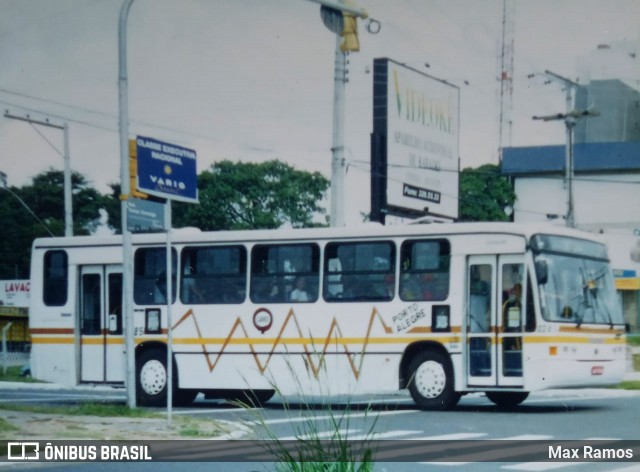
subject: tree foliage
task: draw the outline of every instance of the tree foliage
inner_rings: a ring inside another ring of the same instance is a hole
[[[277,228],[287,224],[293,227],[307,227],[316,225],[326,212],[321,203],[325,196],[329,186],[329,181],[319,173],[312,173],[298,170],[278,160],[273,160],[262,163],[246,163],[224,160],[215,164],[209,169],[198,175],[198,186],[199,204],[172,202],[172,219],[173,227],[196,227],[204,231],[247,229],[262,229]],[[111,184],[111,193],[104,205],[109,216],[108,225],[120,233],[121,223],[120,184]]]
[[[29,276],[30,256],[31,245],[35,238],[50,235],[63,236],[65,227],[64,216],[64,175],[62,171],[50,169],[33,177],[31,184],[19,188],[11,187],[9,192],[0,190],[0,217],[4,224],[3,236],[0,240],[0,278],[25,278]],[[94,231],[100,220],[100,210],[104,205],[104,198],[98,191],[91,187],[88,181],[80,174],[75,171],[72,175],[72,198],[74,229],[74,234],[89,234]],[[38,217],[40,221],[25,209],[21,201]]]
[[[198,188],[200,204],[175,203],[173,210],[175,227],[194,226],[204,230],[265,229],[290,225],[294,227],[307,227],[315,225],[318,217],[322,217],[326,211],[321,205],[329,185],[329,181],[319,173],[312,173],[297,170],[285,163],[275,160],[259,163],[246,163],[224,160],[213,165],[210,170],[202,172],[198,177]]]
[[[513,208],[516,198],[515,192],[508,180],[500,174],[499,166],[487,164],[474,169],[468,168],[463,170],[460,174],[459,189],[460,208],[459,220],[464,221],[510,221],[510,216],[505,212],[505,208]]]

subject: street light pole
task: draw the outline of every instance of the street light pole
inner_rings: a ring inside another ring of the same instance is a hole
[[[132,236],[127,223],[127,200],[130,195],[129,147],[128,140],[128,90],[126,44],[126,29],[128,16],[133,0],[125,0],[121,7],[119,21],[118,37],[119,59],[118,87],[119,93],[119,127],[120,149],[121,209],[121,221],[123,240],[123,314],[125,318],[125,346],[127,403],[130,408],[136,408],[136,384],[134,326],[133,313],[133,261]]]
[[[334,67],[334,91],[332,153],[331,199],[330,216],[330,226],[335,227],[345,226],[344,211],[344,182],[346,166],[344,155],[344,138],[345,94],[347,78],[347,64],[346,55],[347,51],[359,51],[359,45],[357,35],[357,18],[368,18],[367,12],[363,9],[348,5],[342,0],[335,1],[329,0],[308,0],[321,5],[321,16],[324,23],[336,36],[336,41]]]

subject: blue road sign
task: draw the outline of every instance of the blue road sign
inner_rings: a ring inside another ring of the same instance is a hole
[[[138,136],[136,140],[137,144],[137,186],[140,191],[159,197],[174,200],[198,203],[197,184],[196,153],[194,150],[146,137]]]

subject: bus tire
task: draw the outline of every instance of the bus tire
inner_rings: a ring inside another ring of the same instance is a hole
[[[142,352],[136,363],[136,391],[137,403],[141,406],[147,406],[151,407],[166,406],[167,400],[167,382],[166,353],[159,349],[149,349]]]
[[[408,388],[414,401],[418,407],[424,410],[443,410],[451,408],[456,405],[460,398],[460,393],[454,390],[453,369],[447,356],[439,352],[431,350],[424,350],[417,353],[411,360],[408,366],[409,376]]]
[[[530,392],[507,392],[489,391],[491,392],[486,392],[486,396],[498,407],[504,409],[508,409],[513,408],[517,406],[523,402],[528,396]]]

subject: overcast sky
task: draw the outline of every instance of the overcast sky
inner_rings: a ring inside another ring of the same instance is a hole
[[[281,159],[300,169],[331,173],[334,37],[321,23],[318,5],[304,0],[135,0],[131,9],[128,25],[130,136],[145,135],[197,150],[199,172],[221,159],[252,161]],[[106,191],[108,183],[119,181],[117,55],[117,28],[121,0],[0,0],[0,106],[14,114],[69,123],[72,168],[84,174],[99,190]],[[463,168],[497,162],[499,106],[499,55],[502,24],[502,0],[357,0],[383,27],[373,36],[360,24],[361,52],[349,54],[349,80],[346,93],[347,223],[356,222],[360,212],[369,212],[369,136],[372,130],[372,59],[385,56],[460,86],[460,155]],[[562,124],[535,122],[530,117],[564,111],[564,93],[559,86],[526,76],[548,70],[575,80],[580,72],[580,58],[594,52],[598,44],[638,39],[640,32],[640,3],[636,0],[540,0],[515,2],[514,72],[512,146],[564,143]],[[0,170],[7,174],[10,185],[19,186],[49,167],[62,168],[62,159],[52,147],[63,148],[62,132],[39,128],[46,140],[27,123],[0,117]],[[638,68],[629,79],[640,80]]]

